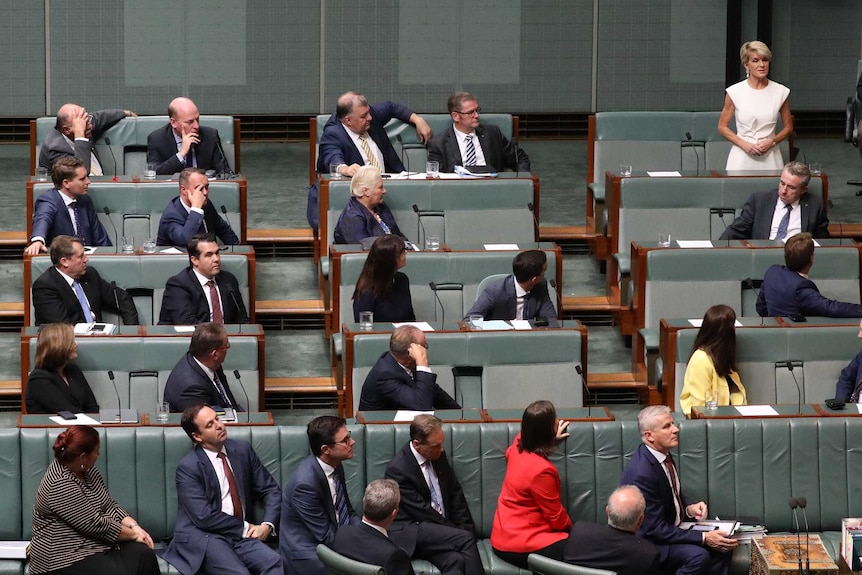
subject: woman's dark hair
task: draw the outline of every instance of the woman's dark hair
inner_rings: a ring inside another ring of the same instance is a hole
[[[736,315],[733,309],[726,305],[716,305],[709,308],[704,315],[702,325],[695,339],[690,355],[701,348],[712,360],[715,371],[721,377],[726,377],[733,371],[737,371],[736,356],[736,346],[735,327]]]
[[[532,403],[526,408],[522,417],[520,442],[517,449],[521,452],[535,453],[547,458],[552,453],[556,446],[556,428],[557,420],[555,407],[550,401],[540,400]]]
[[[395,235],[387,234],[380,237],[373,243],[357,282],[352,298],[356,300],[359,296],[369,293],[378,298],[387,297],[393,288],[393,280],[398,269],[398,261],[400,256],[406,249],[403,239]]]
[[[89,426],[73,425],[63,432],[59,434],[53,446],[55,458],[62,464],[67,464],[78,458],[82,454],[92,453],[99,445],[100,439],[98,432],[93,428]]]

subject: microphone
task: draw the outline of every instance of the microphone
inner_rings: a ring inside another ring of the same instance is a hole
[[[697,140],[692,140],[691,132],[685,132],[686,141],[681,141],[681,170],[682,168],[682,148],[692,148],[696,156],[696,176],[699,176],[699,171],[700,159],[697,150],[698,146],[705,149],[705,141]]]
[[[424,226],[422,219],[421,213],[419,209],[417,204],[412,204],[412,209],[417,216],[418,223],[421,228],[422,232],[422,245],[424,246],[427,235]]]
[[[583,388],[586,393],[586,398],[588,410],[588,420],[591,416],[591,407],[589,401],[590,393],[584,377],[582,368],[580,364],[579,364],[574,367],[581,380]]]
[[[441,308],[441,325],[445,323],[445,309],[442,302],[439,297],[438,291],[462,291],[462,313],[463,311],[463,283],[450,282],[444,283],[437,283],[432,281],[427,285],[434,291],[435,297]],[[436,306],[435,308],[435,321],[436,319]]]
[[[409,154],[405,154],[405,146],[401,134],[397,134],[396,139],[401,146],[402,155],[402,161],[406,160],[408,176],[411,171],[410,168],[410,163]]]
[[[794,368],[793,361],[789,360],[784,363],[786,367],[790,372],[796,385],[798,394],[797,413],[801,413],[801,403],[802,399],[801,390],[799,383],[794,372]]]
[[[798,568],[800,575],[803,573],[801,553],[801,543],[799,531],[799,526],[798,515],[796,510],[798,506],[798,499],[795,497],[791,497],[788,502],[789,506],[793,511],[793,518],[795,522],[797,537],[798,563]]]
[[[100,409],[100,423],[122,423],[122,412],[120,396],[115,381],[113,370],[108,370],[107,374],[112,384],[116,396],[118,407],[115,415],[112,409]]]
[[[118,317],[118,324],[121,324],[122,317],[120,307],[118,301],[116,281],[111,281],[110,285],[111,289],[114,299]]]
[[[246,400],[246,404],[247,422],[251,423],[250,422],[250,410],[251,408],[249,398],[242,382],[240,376],[239,370],[233,370],[233,374],[237,381],[238,381]]]
[[[805,510],[807,506],[807,501],[805,497],[797,497],[798,506],[802,511],[804,521],[806,530],[806,564],[805,569],[806,573],[810,573],[810,563],[809,542],[810,536],[809,525],[807,519],[807,515]]]
[[[230,296],[231,299],[234,304],[237,311],[237,315],[239,316],[243,308],[240,305],[233,291],[229,286],[225,285],[226,286],[218,285],[220,291],[223,287]],[[240,318],[238,317],[236,323],[240,323]]]
[[[441,325],[442,329],[445,329],[445,309],[437,291],[437,283],[433,282],[429,282],[429,286],[432,290],[436,299],[440,306],[441,310]],[[436,307],[435,309],[435,321],[436,319]],[[462,409],[463,407],[463,401],[462,403]]]
[[[750,277],[743,280],[743,286],[747,289],[754,291],[756,301],[759,300],[760,294],[755,281],[753,278]],[[765,317],[761,315],[761,326],[764,326]]]
[[[232,230],[232,226],[231,223],[229,219],[228,213],[226,208],[225,205],[220,205],[220,210],[224,216],[229,226]]]
[[[121,240],[118,234],[117,228],[113,222],[109,208],[106,205],[103,209],[104,214],[107,216],[108,220],[112,227],[115,234],[114,241],[119,244]]]
[[[116,159],[111,146],[111,141],[109,137],[105,137],[104,140],[108,147],[110,153],[112,157],[113,165],[113,177],[115,181],[117,178],[117,170]]]
[[[735,215],[735,210],[731,208],[724,208],[719,207],[715,208],[710,208],[709,211],[710,215],[717,215],[720,219],[726,231],[728,225],[724,218],[725,214]],[[710,241],[712,237],[712,218],[710,218]],[[726,241],[727,241],[727,247],[731,246],[729,237]]]
[[[216,134],[216,145],[224,161],[227,171],[221,174],[224,177],[221,179],[231,179],[231,177],[235,175],[232,169],[224,151],[220,138],[217,132]]]
[[[534,222],[535,230],[534,239],[538,241],[540,229],[539,222],[535,214],[534,206],[532,202],[529,202],[527,205],[528,210],[530,211]]]
[[[460,386],[457,386],[458,396],[459,396],[460,414],[460,418],[463,422],[464,418],[464,403],[463,392],[460,388]]]

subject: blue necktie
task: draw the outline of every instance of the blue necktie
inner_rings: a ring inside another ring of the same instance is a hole
[[[465,166],[472,166],[476,165],[476,153],[473,141],[473,135],[467,135],[465,139],[466,145],[465,149],[466,153]]]
[[[349,513],[347,504],[346,489],[343,481],[337,471],[333,471],[333,477],[335,484],[336,498],[335,509],[336,507],[338,526],[349,524]]]
[[[428,459],[423,465],[428,483],[431,496],[431,507],[442,516],[445,516],[439,494],[435,485],[432,466],[430,461]]]
[[[77,236],[81,241],[84,246],[88,245],[86,237],[81,225],[77,201],[72,201],[74,202],[70,202],[69,207],[72,208],[74,217],[74,223],[75,229]]]
[[[87,299],[80,283],[76,280],[74,280],[72,286],[83,312],[86,323],[92,323],[95,321]]]
[[[786,212],[779,224],[779,226],[775,238],[777,240],[782,240],[786,237],[788,229],[790,217],[792,209],[792,204],[785,204]]]

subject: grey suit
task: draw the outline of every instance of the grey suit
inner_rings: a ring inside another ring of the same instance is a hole
[[[99,138],[110,128],[126,116],[124,110],[118,109],[109,109],[92,113],[92,120],[93,126],[91,139],[87,141],[83,140],[73,140],[74,146],[70,146],[63,134],[55,128],[48,132],[42,145],[39,158],[39,166],[46,168],[49,172],[54,161],[60,157],[75,156],[83,162],[88,174],[91,172],[91,154],[94,150],[94,141]]]
[[[723,232],[720,239],[728,240],[739,239],[769,239],[775,207],[778,200],[778,189],[774,190],[753,193],[746,202],[741,213]],[[801,221],[801,231],[810,233],[816,238],[829,238],[828,220],[824,211],[822,199],[817,195],[807,192],[800,197]]]

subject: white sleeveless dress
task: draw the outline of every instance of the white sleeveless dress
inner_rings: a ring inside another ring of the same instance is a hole
[[[790,90],[783,85],[770,80],[765,88],[758,90],[751,88],[746,79],[727,88],[726,92],[735,106],[736,131],[738,136],[751,143],[755,143],[762,139],[774,136],[777,122],[780,116],[780,108],[789,96]],[[734,145],[730,151],[725,170],[782,170],[784,163],[780,148],[776,146],[762,156],[747,155],[742,149]]]

